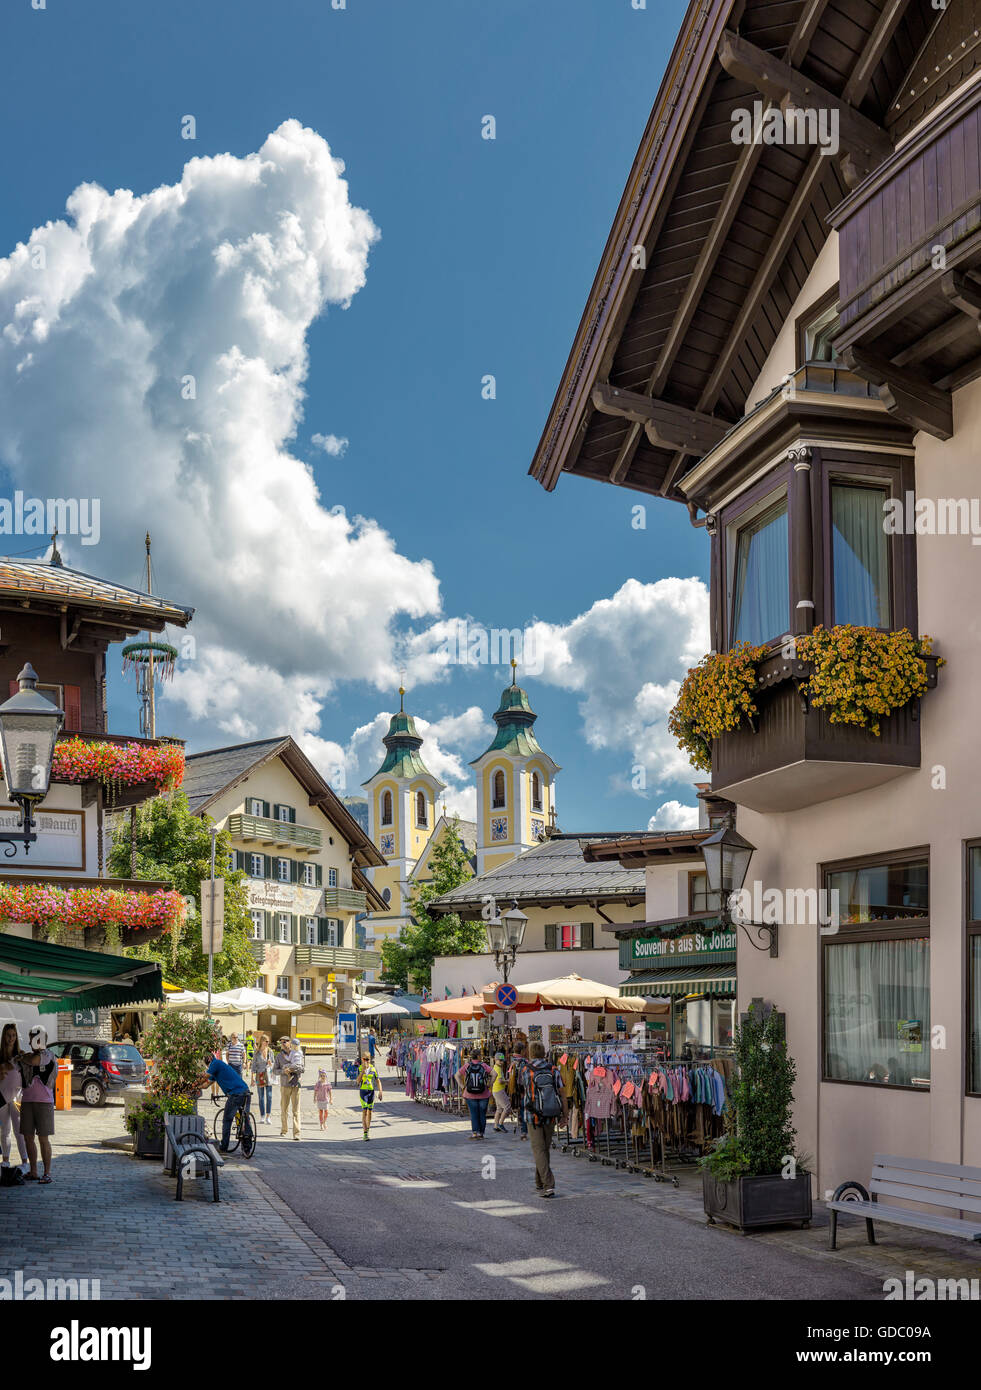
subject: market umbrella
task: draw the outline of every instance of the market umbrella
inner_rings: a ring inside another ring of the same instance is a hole
[[[164,1003],[166,1008],[190,1013],[203,1012],[207,1009],[208,997],[207,992],[180,991],[175,993],[166,993]],[[241,1012],[241,1007],[224,993],[213,993],[211,997],[212,1014],[232,1014]]]
[[[481,995],[470,995],[457,998],[430,1001],[421,1005],[421,1013],[430,1018],[447,1020],[472,1021],[484,1018],[485,1014],[488,1010]]]
[[[369,1014],[378,1015],[409,1015],[411,1010],[390,1001],[379,1001],[360,1007],[359,1012],[363,1015]]]
[[[297,1012],[303,1008],[301,1004],[248,987],[243,987],[225,992],[221,997],[235,1002],[239,1012],[258,1012],[264,1010],[276,1010],[280,1012]]]
[[[520,1012],[529,1012],[544,1009],[564,1009],[583,1012],[612,1013],[644,1013],[647,1007],[644,999],[620,995],[615,987],[586,979],[576,974],[539,982],[514,985],[518,1000],[511,1007]],[[501,1007],[494,1002],[497,985],[489,985],[483,990],[483,1002],[487,1010]]]

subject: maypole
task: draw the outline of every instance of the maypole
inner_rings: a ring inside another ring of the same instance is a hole
[[[143,738],[155,739],[155,687],[157,681],[172,680],[179,651],[167,642],[152,639],[148,628],[144,637],[123,647],[123,674],[134,672],[140,707],[140,731]],[[146,555],[145,576],[145,593],[152,595],[151,535],[147,532],[145,538]]]

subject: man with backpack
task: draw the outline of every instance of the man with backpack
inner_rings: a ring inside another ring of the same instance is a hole
[[[529,1059],[522,1071],[521,1080],[523,1087],[525,1112],[530,1123],[530,1145],[536,1164],[536,1188],[543,1198],[554,1198],[554,1178],[550,1164],[550,1153],[553,1135],[559,1118],[567,1124],[567,1107],[559,1071],[546,1060],[545,1047],[540,1041],[533,1041],[529,1048]]]

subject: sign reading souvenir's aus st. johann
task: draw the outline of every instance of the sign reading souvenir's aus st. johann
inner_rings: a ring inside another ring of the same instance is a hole
[[[717,954],[734,955],[736,950],[736,931],[719,929],[705,932],[696,932],[674,937],[638,937],[631,940],[631,960],[636,963],[705,954]]]

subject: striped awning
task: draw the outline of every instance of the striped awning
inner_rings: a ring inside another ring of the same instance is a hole
[[[631,975],[619,986],[622,995],[653,996],[700,994],[715,996],[734,996],[736,992],[736,972],[734,963],[698,967],[680,967],[651,971]]]

